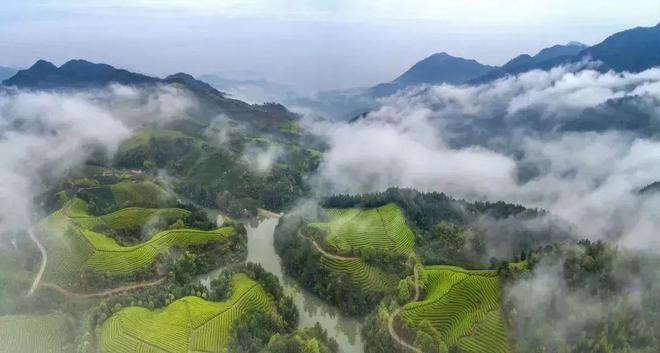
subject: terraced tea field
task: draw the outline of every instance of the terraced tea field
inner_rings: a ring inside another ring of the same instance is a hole
[[[114,184],[87,188],[80,191],[86,200],[91,200],[102,210],[116,210],[129,207],[145,206],[150,207],[161,207],[175,203],[175,197],[168,192],[159,185],[150,181],[142,181],[138,182],[130,181],[124,181]]]
[[[401,312],[401,318],[411,327],[416,327],[424,321],[429,322],[437,334],[437,338],[451,347],[456,345],[466,352],[483,353],[505,353],[509,352],[506,333],[499,313],[499,292],[496,271],[471,271],[451,266],[432,266],[425,269],[426,280],[423,284],[427,293],[426,299],[406,304]]]
[[[37,353],[62,353],[67,352],[66,343],[71,341],[73,332],[69,321],[66,316],[59,314],[51,314],[49,315],[9,315],[0,317],[0,353],[20,353],[24,352]]]
[[[149,222],[160,220],[167,220],[167,223],[172,223],[178,219],[182,219],[191,213],[187,210],[175,208],[169,208],[159,209],[149,208],[129,207],[102,216],[76,215],[69,216],[74,222],[87,229],[91,229],[95,227],[102,226],[112,230],[126,230],[144,226]]]
[[[324,266],[334,271],[348,274],[352,282],[364,289],[371,292],[390,292],[397,286],[399,279],[397,276],[387,273],[377,267],[367,264],[360,258],[342,260],[323,256],[320,261]]]
[[[408,255],[413,254],[414,235],[407,225],[402,211],[395,203],[376,208],[368,209],[331,209],[325,210],[330,218],[329,223],[311,224],[329,231],[325,241],[340,253],[348,253],[368,247],[380,250],[395,252],[399,254]]]
[[[226,302],[210,302],[197,297],[186,297],[176,301],[163,309],[153,311],[139,307],[127,307],[114,314],[101,326],[100,345],[104,353],[163,352],[176,353],[199,352],[221,353],[226,351],[232,326],[243,316],[251,312],[275,312],[274,304],[261,285],[243,274],[236,274],[232,280],[232,294]]]
[[[49,259],[43,280],[65,286],[69,284],[84,267],[108,274],[127,274],[147,267],[154,261],[158,254],[163,253],[173,246],[185,247],[215,241],[221,241],[232,235],[235,230],[231,227],[225,227],[210,231],[204,231],[192,229],[176,229],[162,231],[154,235],[146,242],[133,246],[122,246],[106,235],[85,228],[106,221],[119,223],[119,217],[125,214],[133,215],[132,224],[138,224],[149,219],[149,214],[165,213],[169,215],[182,214],[188,211],[175,209],[154,210],[148,209],[130,209],[126,211],[118,211],[108,215],[97,217],[89,216],[85,211],[85,203],[78,199],[72,199],[59,210],[47,217],[40,225],[40,233],[45,235],[45,245],[48,251]]]

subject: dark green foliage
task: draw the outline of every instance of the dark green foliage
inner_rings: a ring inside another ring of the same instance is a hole
[[[337,343],[332,337],[328,337],[327,331],[318,324],[311,328],[301,329],[297,330],[291,334],[287,335],[283,335],[277,334],[270,338],[269,342],[263,353],[311,353],[315,352],[322,353],[339,353],[339,348]]]
[[[285,295],[282,287],[277,277],[263,269],[261,265],[253,263],[245,263],[231,268],[221,272],[216,279],[211,280],[210,293],[209,299],[216,301],[225,301],[229,296],[229,292],[231,285],[231,280],[236,273],[243,273],[254,280],[259,283],[275,302],[279,316],[283,318],[284,322],[280,324],[282,329],[289,331],[293,329],[297,324],[298,316],[297,310],[291,297]]]
[[[272,315],[258,312],[256,312],[243,316],[232,328],[231,336],[230,351],[236,353],[256,353],[261,352],[264,346],[274,332],[282,333],[286,332],[280,321]]]
[[[498,219],[516,216],[527,218],[537,217],[544,212],[534,209],[528,209],[522,206],[510,204],[503,202],[469,202],[452,198],[443,193],[433,192],[425,193],[410,189],[390,188],[383,192],[355,195],[333,195],[323,200],[323,207],[336,208],[362,207],[367,208],[382,206],[391,202],[395,203],[401,207],[407,219],[415,228],[428,229],[434,225],[444,221],[460,224],[467,224],[477,216],[486,215]]]
[[[534,281],[535,276],[547,276],[548,268],[562,268],[547,287],[547,298],[528,298],[537,305],[531,308],[520,307],[521,300],[505,299],[503,312],[507,314],[512,335],[514,352],[522,353],[552,351],[574,353],[644,353],[657,352],[660,341],[660,275],[658,271],[660,260],[654,255],[646,255],[619,250],[607,243],[601,241],[593,242],[587,240],[574,244],[561,244],[553,247],[535,248],[527,255],[532,272],[517,279],[508,278],[513,289],[518,281]],[[558,327],[572,330],[552,331]]]

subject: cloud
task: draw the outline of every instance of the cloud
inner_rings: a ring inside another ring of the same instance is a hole
[[[132,128],[148,123],[167,121],[184,115],[193,103],[188,96],[175,88],[165,86],[142,90],[121,86],[111,86],[104,89],[74,93],[11,91],[0,92],[0,163],[3,167],[0,172],[0,234],[18,232],[29,227],[39,209],[33,209],[33,198],[74,168],[82,164],[95,150],[102,149],[112,154],[121,142],[129,136]]]
[[[577,225],[581,236],[616,239],[626,246],[643,248],[652,244],[660,252],[660,246],[653,232],[660,224],[652,215],[659,198],[653,195],[639,196],[638,189],[660,179],[660,142],[652,137],[660,111],[660,69],[656,68],[636,74],[595,71],[583,66],[557,67],[548,71],[535,71],[477,86],[440,85],[403,92],[383,100],[383,106],[363,119],[351,124],[307,122],[307,127],[326,138],[330,148],[324,155],[317,174],[310,181],[320,193],[376,191],[395,186],[441,191],[469,199],[508,201],[545,209]],[[641,122],[639,127],[629,128],[626,122]],[[595,123],[584,128],[580,126],[586,119]],[[638,109],[633,113],[626,109],[630,104]],[[606,108],[614,111],[609,115],[601,114]]]

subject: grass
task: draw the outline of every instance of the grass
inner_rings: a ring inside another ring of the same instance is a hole
[[[509,352],[505,330],[499,312],[499,290],[496,271],[481,270],[477,271],[471,271],[452,266],[431,266],[424,270],[424,285],[427,294],[425,299],[420,301],[406,304],[401,312],[401,316],[407,325],[413,328],[417,327],[424,322],[428,322],[434,330],[437,339],[451,347],[457,346],[465,352],[484,353],[504,353]]]
[[[67,286],[73,282],[82,269],[87,268],[110,275],[127,274],[143,269],[151,265],[158,255],[165,252],[173,246],[184,247],[215,241],[221,241],[234,234],[234,227],[224,227],[211,231],[204,231],[192,229],[181,229],[165,230],[155,234],[146,242],[132,246],[121,246],[113,239],[104,234],[92,231],[90,226],[103,222],[115,227],[121,227],[149,220],[149,215],[163,213],[171,215],[182,214],[189,211],[174,209],[155,210],[147,209],[132,209],[122,210],[106,215],[98,217],[91,216],[86,213],[84,201],[74,198],[39,224],[39,234],[46,234],[45,243],[49,258],[43,280]],[[126,222],[122,223],[123,216],[127,216]]]
[[[42,353],[56,353],[68,351],[66,346],[72,339],[73,331],[70,323],[66,316],[59,314],[51,314],[49,315],[10,315],[0,317],[0,353],[14,353],[19,352]]]
[[[330,218],[329,223],[317,225],[329,231],[325,241],[339,253],[352,253],[367,247],[371,247],[375,249],[394,252],[398,254],[409,255],[413,253],[414,234],[406,224],[405,218],[400,208],[394,203],[376,208],[368,209],[331,209],[325,210]]]
[[[243,274],[236,274],[232,280],[232,295],[225,302],[212,302],[196,297],[186,297],[174,302],[163,309],[153,311],[139,307],[128,307],[120,310],[102,324],[100,336],[100,344],[102,351],[107,353],[156,352],[182,353],[189,352],[225,352],[229,341],[232,326],[245,315],[251,312],[275,312],[274,304],[261,285]]]

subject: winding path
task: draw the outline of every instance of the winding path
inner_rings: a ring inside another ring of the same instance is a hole
[[[143,288],[156,286],[161,284],[165,282],[166,278],[163,277],[157,280],[149,282],[145,282],[136,284],[123,286],[105,290],[100,292],[92,293],[80,293],[72,292],[54,283],[44,282],[40,284],[41,287],[50,288],[55,290],[63,295],[68,298],[75,299],[84,299],[100,297],[104,297],[128,291]]]
[[[395,317],[399,314],[402,308],[397,308],[390,316],[388,320],[388,328],[390,336],[398,343],[402,346],[414,352],[419,353],[423,353],[422,350],[408,343],[397,334],[394,325],[394,321]],[[413,265],[414,278],[415,286],[415,295],[413,301],[418,301],[420,296],[418,273],[417,266]]]
[[[47,253],[45,248],[40,241],[36,236],[31,226],[28,230],[28,233],[33,242],[36,244],[41,254],[42,259],[39,270],[36,275],[31,287],[27,294],[29,296],[31,296],[39,285],[44,272],[46,267],[47,259]]]
[[[356,257],[351,257],[338,255],[330,253],[325,250],[314,240],[310,238],[305,236],[298,229],[298,236],[312,243],[312,244],[316,251],[320,253],[324,256],[330,258],[338,260],[356,260],[360,258]]]
[[[394,319],[400,312],[402,308],[398,308],[388,317],[388,328],[390,336],[400,345],[416,353],[424,353],[422,350],[410,344],[398,335],[394,327]],[[360,259],[357,257],[349,257],[332,254],[326,251],[314,240],[305,236],[298,230],[298,236],[311,242],[316,251],[322,254],[323,256],[339,260],[351,260]],[[420,297],[419,280],[419,276],[417,267],[413,261],[412,265],[413,269],[415,292],[412,302],[418,301]]]

